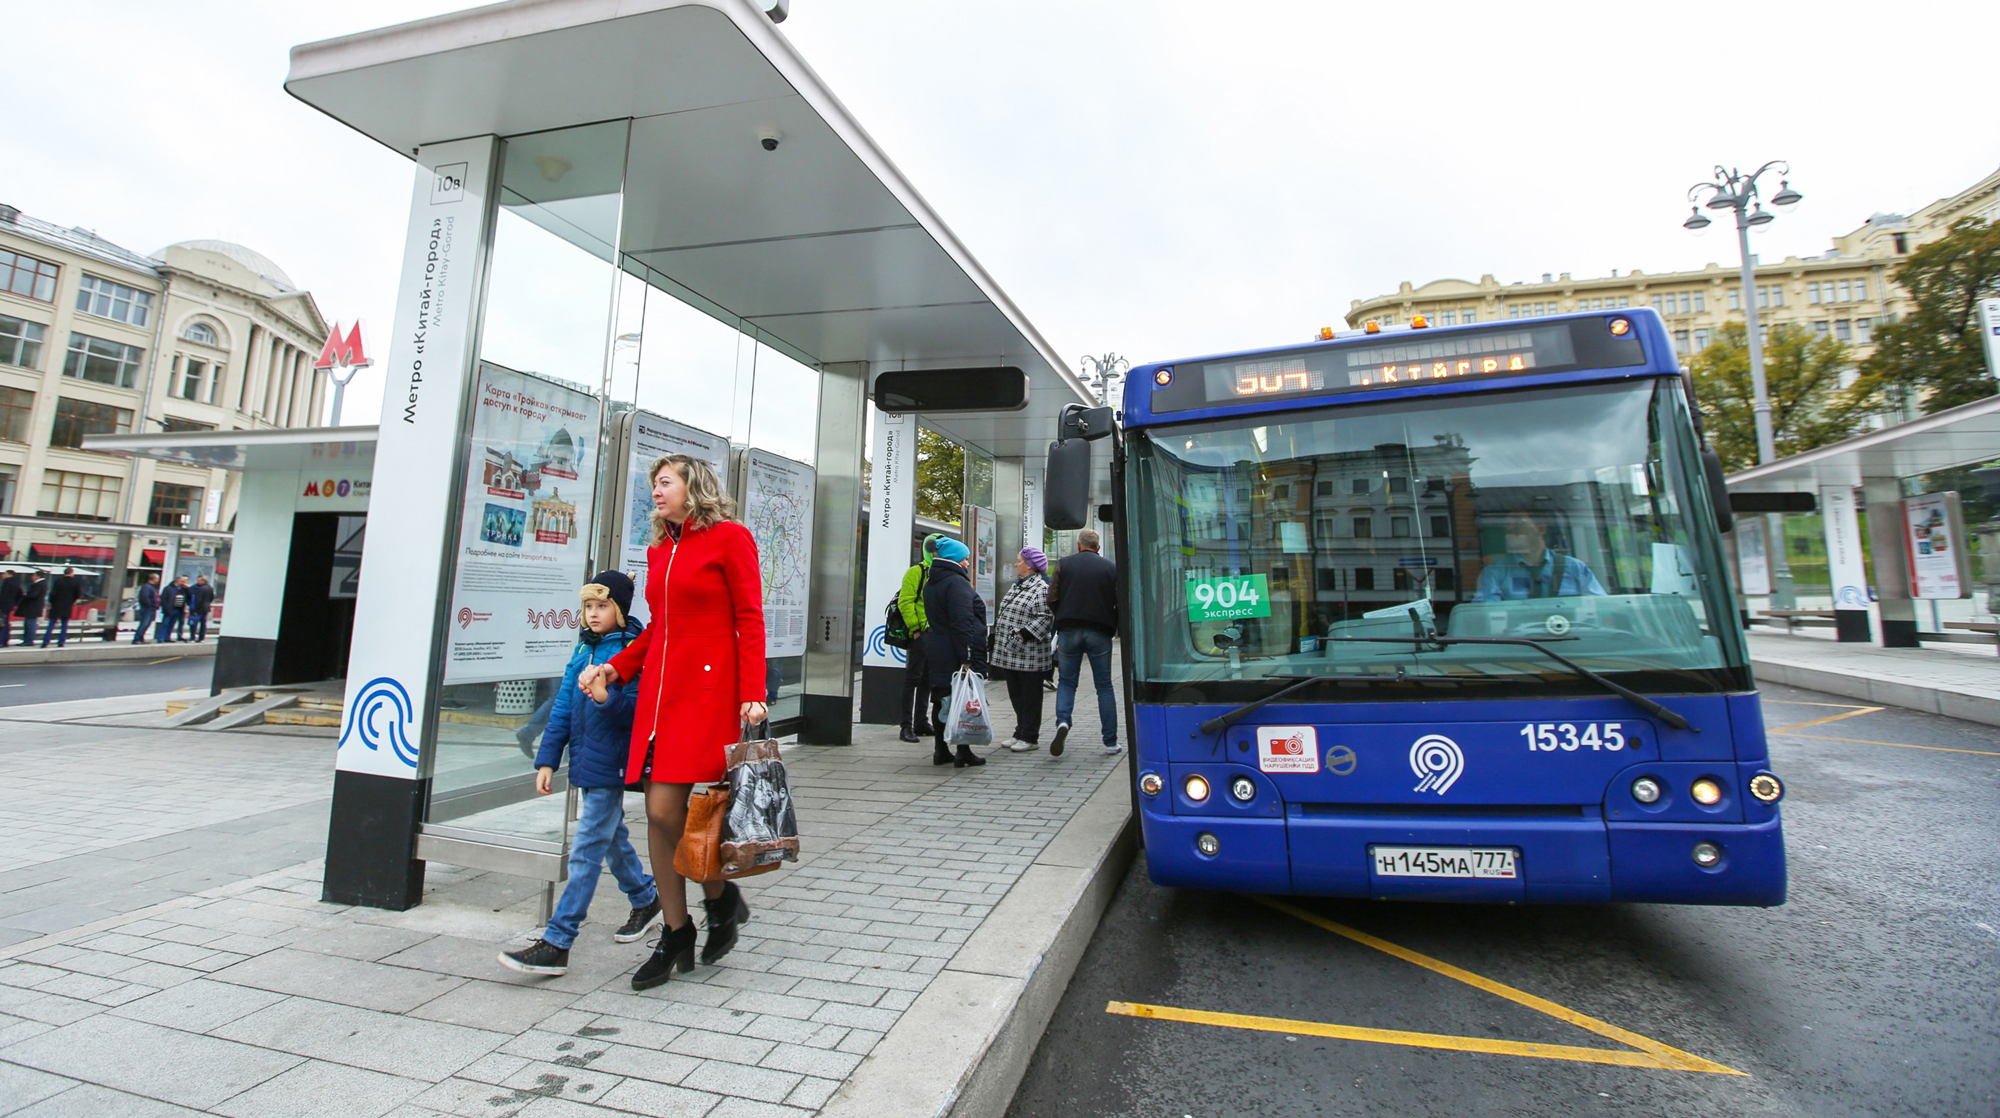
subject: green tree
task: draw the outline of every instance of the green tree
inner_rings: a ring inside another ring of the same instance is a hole
[[[952,524],[960,523],[964,501],[965,460],[963,448],[952,440],[921,426],[918,431],[918,453],[915,487],[917,515]]]
[[[1841,373],[1852,366],[1847,345],[1828,337],[1817,337],[1802,327],[1786,323],[1770,329],[1763,347],[1776,454],[1782,458],[1846,438],[1859,430],[1862,414],[1852,393],[1841,390]],[[1753,391],[1744,323],[1726,323],[1717,339],[1690,360],[1696,396],[1710,442],[1730,473],[1758,463]]]
[[[2000,226],[1975,217],[1956,221],[1945,238],[1919,248],[1892,275],[1916,304],[1908,315],[1875,331],[1875,352],[1862,364],[1856,392],[1875,408],[1903,408],[1915,396],[1925,413],[1932,413],[1992,395],[1997,389],[1987,369],[1977,318],[1978,300],[2000,294]]]

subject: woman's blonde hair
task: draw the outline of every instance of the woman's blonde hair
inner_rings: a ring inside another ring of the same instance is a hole
[[[688,514],[684,523],[695,528],[706,528],[734,519],[735,509],[734,502],[724,491],[720,480],[713,467],[703,460],[682,454],[671,454],[656,458],[647,475],[649,483],[656,480],[661,470],[671,466],[686,485]],[[657,543],[667,538],[667,519],[657,507],[651,517],[652,541]]]

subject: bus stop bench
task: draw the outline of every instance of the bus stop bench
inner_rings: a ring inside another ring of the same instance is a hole
[[[1964,630],[1969,632],[1993,635],[1996,639],[1996,652],[2000,652],[2000,623],[1990,622],[1943,622],[1942,627],[1946,629]]]
[[[1836,612],[1832,610],[1813,610],[1792,609],[1788,610],[1761,610],[1757,617],[1764,620],[1774,620],[1784,623],[1787,634],[1793,632],[1798,624],[1827,624],[1836,620]]]

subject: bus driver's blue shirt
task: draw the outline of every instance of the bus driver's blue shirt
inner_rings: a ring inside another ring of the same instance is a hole
[[[1564,556],[1560,586],[1551,588],[1549,583],[1554,574],[1555,552],[1544,549],[1542,563],[1532,565],[1516,555],[1508,554],[1486,567],[1480,576],[1473,601],[1519,600],[1533,598],[1589,595],[1600,596],[1608,593],[1586,564],[1575,556]]]

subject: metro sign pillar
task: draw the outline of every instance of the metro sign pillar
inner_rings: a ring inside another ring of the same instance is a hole
[[[334,386],[331,426],[340,426],[345,388],[357,370],[373,365],[365,354],[360,321],[356,320],[346,336],[341,336],[340,323],[336,321],[322,351],[314,365],[315,370],[327,372]]]

